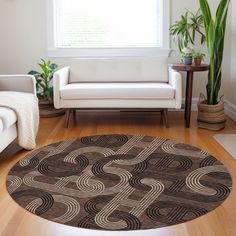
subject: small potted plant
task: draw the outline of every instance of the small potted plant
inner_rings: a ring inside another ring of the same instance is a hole
[[[193,54],[194,62],[196,66],[200,66],[203,60],[204,60],[205,54],[203,52],[199,51],[195,51]]]
[[[201,44],[204,44],[206,37],[204,31],[204,26],[203,17],[200,10],[199,10],[195,13],[192,12],[188,10],[186,10],[184,14],[181,15],[179,20],[174,23],[170,28],[170,33],[173,37],[173,39],[174,43],[178,46],[179,52],[182,54],[184,48],[195,45],[195,43],[197,36],[200,36],[201,42]]]
[[[181,54],[182,58],[182,63],[185,65],[191,65],[193,60],[193,55],[194,53],[193,49],[189,48],[187,48],[187,47],[183,49]]]
[[[56,70],[58,66],[54,63],[51,63],[51,61],[46,61],[43,59],[41,59],[41,63],[38,63],[39,66],[41,70],[40,72],[32,70],[28,74],[35,76],[36,80],[37,98],[38,96],[39,102],[40,116],[43,117],[54,117],[65,113],[63,110],[58,110],[54,109],[53,100],[53,92],[52,81],[53,75]]]

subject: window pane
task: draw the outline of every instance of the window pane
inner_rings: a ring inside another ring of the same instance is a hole
[[[124,47],[161,47],[162,31],[162,1],[160,0],[55,0],[56,8],[56,37],[57,47],[99,48],[107,48],[111,47],[115,48]]]

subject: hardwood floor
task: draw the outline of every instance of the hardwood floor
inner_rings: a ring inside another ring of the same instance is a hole
[[[193,221],[175,226],[157,229],[155,236],[231,236],[236,235],[236,162],[212,137],[218,132],[215,132],[198,129],[196,125],[196,114],[192,114],[192,122],[190,130],[184,127],[183,112],[169,112],[170,124],[169,129],[160,124],[160,113],[108,112],[77,112],[75,125],[71,120],[68,130],[64,128],[64,117],[41,119],[40,128],[37,141],[38,147],[46,145],[50,143],[80,136],[121,133],[126,134],[140,134],[154,136],[161,136],[176,140],[180,142],[191,144],[209,152],[221,161],[230,171],[234,181],[232,193],[226,201],[218,208],[214,211]],[[77,228],[65,226],[45,220],[30,213],[20,207],[11,199],[6,190],[5,183],[7,173],[14,164],[29,152],[20,149],[14,143],[4,151],[5,152],[0,154],[0,236],[47,236],[51,235],[60,236],[81,236]],[[233,121],[228,120],[226,129],[219,133],[236,133],[236,125]]]

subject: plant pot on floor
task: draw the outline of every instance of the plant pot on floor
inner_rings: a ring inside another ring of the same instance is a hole
[[[54,105],[52,101],[44,100],[39,100],[39,107],[40,117],[43,118],[50,118],[60,116],[66,113],[65,112],[63,109],[56,109],[55,110]]]
[[[224,101],[223,97],[221,97],[219,103],[215,105],[209,105],[207,104],[205,96],[202,94],[201,93],[200,98],[198,104],[198,119],[197,117],[198,123],[198,127],[201,128],[216,131],[221,130],[225,128],[226,120],[225,114],[224,111]]]

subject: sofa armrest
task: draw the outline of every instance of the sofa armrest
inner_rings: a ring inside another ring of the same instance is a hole
[[[182,75],[178,72],[170,68],[169,69],[169,83],[173,88],[174,86],[175,91],[176,107],[174,108],[179,109],[180,109],[182,104]]]
[[[67,85],[69,80],[69,67],[65,67],[55,72],[53,77],[54,97],[54,107],[58,109],[60,109],[61,108],[60,103],[60,92],[61,88]]]
[[[34,76],[30,75],[0,75],[0,91],[12,91],[21,92],[32,93],[36,95],[36,81]]]

